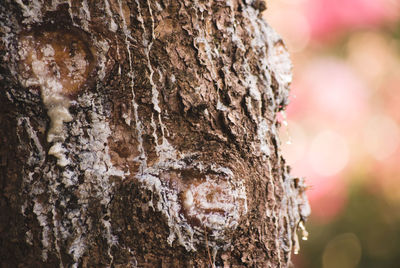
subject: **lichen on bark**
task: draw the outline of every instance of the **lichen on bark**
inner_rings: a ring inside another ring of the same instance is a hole
[[[303,179],[292,178],[280,150],[277,115],[286,106],[291,78],[291,65],[288,54],[281,39],[260,16],[261,1],[118,0],[90,1],[16,1],[0,2],[0,84],[0,158],[0,213],[5,216],[0,220],[0,263],[4,266],[53,267],[206,267],[210,265],[229,267],[287,267],[290,263],[292,250],[298,245],[296,230],[307,218],[309,211]],[[48,139],[55,121],[58,122],[56,144]],[[49,103],[47,91],[56,93],[61,102]],[[62,113],[50,113],[61,108],[70,116],[64,121]],[[49,81],[60,88],[49,87]]]

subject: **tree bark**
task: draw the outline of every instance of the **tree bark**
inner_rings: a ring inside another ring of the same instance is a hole
[[[0,267],[286,267],[290,265],[292,250],[298,248],[297,229],[310,213],[303,180],[291,177],[280,150],[277,115],[286,106],[291,74],[291,64],[282,40],[261,18],[260,11],[265,8],[264,2],[247,0],[209,1],[169,0],[39,1],[7,0],[0,3],[0,190]]]

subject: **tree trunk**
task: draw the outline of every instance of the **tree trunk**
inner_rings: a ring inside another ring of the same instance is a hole
[[[310,213],[303,181],[289,176],[289,169],[281,155],[276,114],[286,106],[291,76],[291,64],[283,42],[260,17],[260,11],[266,7],[262,1],[241,0],[213,1],[165,0],[43,1],[5,0],[0,3],[0,178],[0,267],[286,267],[290,265],[291,252],[298,247],[296,231]]]

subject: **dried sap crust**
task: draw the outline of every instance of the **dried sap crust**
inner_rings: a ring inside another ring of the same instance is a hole
[[[24,87],[39,86],[43,103],[47,109],[47,113],[50,119],[50,126],[47,136],[47,141],[54,143],[49,152],[50,155],[54,155],[58,160],[58,165],[63,166],[67,165],[68,161],[65,156],[65,149],[62,144],[66,137],[63,128],[63,123],[72,121],[72,117],[69,111],[71,97],[79,92],[84,86],[93,68],[94,62],[92,51],[77,30],[45,30],[41,28],[26,33],[22,33],[19,39],[19,79]]]
[[[242,216],[247,214],[247,204],[246,191],[245,187],[241,181],[234,177],[233,173],[227,168],[208,167],[215,171],[200,166],[165,171],[160,174],[161,183],[159,188],[162,198],[159,199],[166,203],[161,205],[167,213],[168,221],[179,228],[172,228],[176,233],[179,242],[189,250],[193,250],[197,242],[196,233],[201,233],[205,232],[209,235],[210,241],[210,246],[214,246],[216,241],[229,241],[229,233],[236,229]],[[188,238],[186,234],[192,234]]]

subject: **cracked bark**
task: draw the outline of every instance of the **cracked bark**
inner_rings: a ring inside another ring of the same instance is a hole
[[[201,1],[106,0],[96,1],[1,1],[0,6],[0,139],[0,263],[2,267],[161,267],[286,267],[290,265],[291,253],[297,246],[297,229],[310,213],[303,180],[291,177],[280,151],[276,114],[286,106],[291,74],[291,65],[283,42],[260,17],[260,9],[266,8],[262,1]]]

